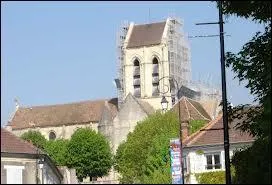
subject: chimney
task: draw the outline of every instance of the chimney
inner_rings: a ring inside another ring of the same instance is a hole
[[[186,139],[189,135],[189,121],[187,120],[182,120],[181,123],[181,127],[182,131],[181,129],[182,136],[182,139]]]

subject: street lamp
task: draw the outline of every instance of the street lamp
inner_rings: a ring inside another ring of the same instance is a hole
[[[166,96],[162,96],[162,98],[161,103],[163,112],[167,112],[166,111],[168,107],[168,102],[166,98],[164,97]]]
[[[165,76],[167,77],[162,77],[162,78],[158,80],[158,84],[162,79],[168,78],[169,80],[170,89],[166,84],[165,86],[167,86],[167,91],[165,91],[161,92],[158,85],[158,92],[162,94],[163,96],[162,97],[161,103],[163,112],[167,112],[166,111],[168,107],[168,102],[165,96],[164,95],[165,94],[171,89],[173,89],[175,88],[175,84],[176,82],[177,90],[177,97],[179,100],[179,85],[177,81],[173,77]],[[182,128],[180,116],[180,105],[178,105],[178,114],[179,126],[179,130],[180,148],[180,153],[181,157],[180,161],[182,170],[182,184],[184,184],[184,169],[183,165],[182,148]]]

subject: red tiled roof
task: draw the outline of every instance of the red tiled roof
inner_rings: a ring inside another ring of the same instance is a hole
[[[114,99],[106,100],[86,101],[66,104],[56,105],[41,106],[29,107],[30,108],[21,107],[17,110],[10,124],[9,125],[14,129],[19,129],[32,127],[34,125],[35,127],[52,126],[57,126],[71,124],[76,124],[92,122],[98,122],[101,118],[102,110],[105,105],[105,101],[108,101],[109,106],[111,110],[112,116],[115,116],[117,112],[117,102],[116,98],[112,98]]]
[[[37,154],[38,149],[41,154],[41,151],[36,147],[30,143],[21,139],[10,132],[3,128],[1,128],[1,152],[12,153],[20,153],[33,154]]]
[[[173,107],[174,112],[178,112],[178,106],[180,106],[180,119],[183,120],[211,120],[210,116],[209,115],[205,110],[200,103],[191,99],[187,97],[183,96],[179,101],[180,102],[176,103]]]
[[[144,46],[160,44],[161,42],[162,37],[166,22],[160,22],[156,23],[146,24],[138,25],[134,25],[128,42],[127,48],[130,48]]]
[[[221,114],[214,120],[213,120],[198,131],[190,136],[184,140],[184,143],[185,147],[204,145],[217,144],[223,144],[224,142],[223,123],[222,114]],[[239,130],[234,128],[236,124],[239,120],[233,120],[229,125],[229,141],[230,143],[249,142],[253,141],[254,139],[249,133],[243,132]],[[218,130],[208,130],[210,129],[220,129]]]

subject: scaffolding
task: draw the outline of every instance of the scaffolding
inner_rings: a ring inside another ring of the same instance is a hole
[[[123,23],[122,21],[120,28],[117,32],[116,38],[117,54],[117,65],[116,63],[117,69],[117,80],[119,81],[119,85],[117,85],[117,91],[118,103],[118,107],[120,106],[124,98],[124,48],[124,41],[125,41],[129,26],[129,25],[128,21],[124,21]]]
[[[178,82],[179,88],[181,88],[181,86],[188,86],[191,80],[191,66],[190,51],[188,42],[185,38],[183,30],[183,22],[180,18],[174,17],[173,18],[169,18],[169,22],[167,36],[168,40],[167,42],[168,46],[168,50],[169,72],[169,76],[173,78]],[[175,88],[172,92],[172,96],[177,93]],[[177,97],[175,98],[179,98],[181,97]]]

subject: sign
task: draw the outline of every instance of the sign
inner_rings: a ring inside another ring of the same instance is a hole
[[[181,149],[180,140],[178,139],[171,139],[170,142],[170,148],[171,166],[172,180],[172,184],[183,184],[182,175],[181,157]]]

